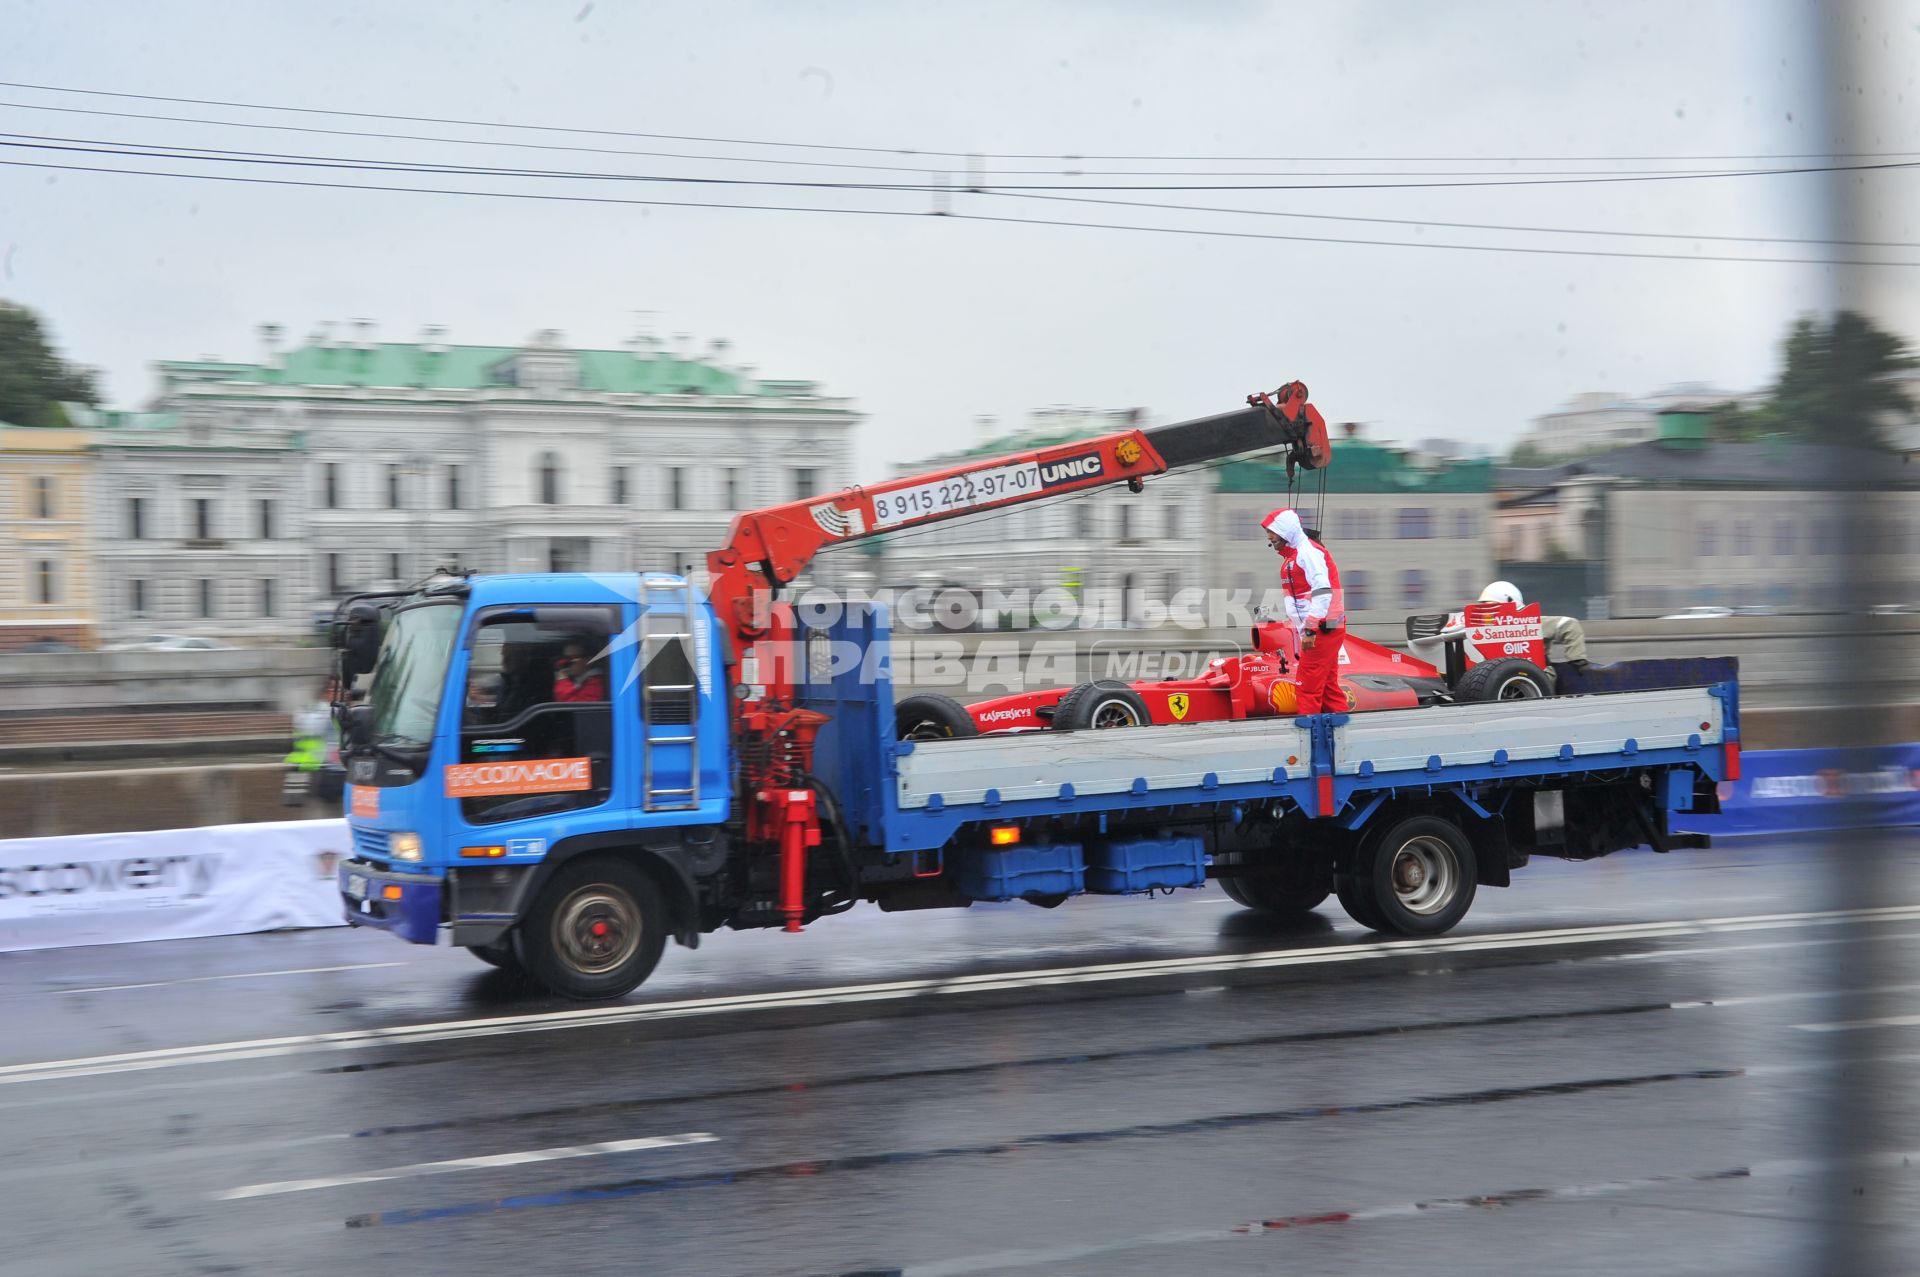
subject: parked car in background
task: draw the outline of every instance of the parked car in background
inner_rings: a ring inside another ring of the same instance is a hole
[[[1660,620],[1706,620],[1723,619],[1734,615],[1734,609],[1721,606],[1696,606],[1659,617]]]
[[[207,651],[236,650],[234,645],[206,637],[169,635],[151,635],[137,639],[109,645],[102,649],[106,651]]]

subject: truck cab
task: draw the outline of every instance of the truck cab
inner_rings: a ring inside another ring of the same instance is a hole
[[[339,871],[347,919],[419,943],[435,943],[441,932],[500,966],[521,961],[504,939],[509,928],[576,857],[612,845],[647,847],[633,862],[673,887],[688,879],[688,864],[731,814],[726,708],[714,614],[681,577],[651,574],[559,574],[446,579],[386,602],[384,639],[362,699],[346,708],[347,801],[354,853]],[[675,905],[664,917],[647,918],[648,906],[594,894],[559,901],[562,934],[577,935],[576,965],[620,966],[634,945],[657,946],[666,928],[693,933],[684,891],[640,892]]]

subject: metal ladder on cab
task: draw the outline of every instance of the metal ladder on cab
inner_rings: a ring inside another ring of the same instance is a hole
[[[637,659],[644,663],[640,675],[642,693],[642,725],[641,736],[643,809],[649,811],[684,810],[699,806],[700,756],[698,722],[699,695],[692,638],[693,613],[690,587],[683,579],[642,575]],[[663,746],[686,747],[688,763],[685,785],[657,786],[654,750]],[[693,683],[658,682],[652,665],[668,645],[678,647]],[[657,724],[666,727],[685,727],[678,735],[655,735],[658,716],[669,704],[675,707],[674,718],[684,718],[684,723]],[[662,605],[677,609],[663,614]]]

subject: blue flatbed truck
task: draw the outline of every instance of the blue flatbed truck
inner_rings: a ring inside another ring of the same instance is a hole
[[[1282,915],[1315,909],[1331,895],[1363,926],[1408,937],[1444,934],[1465,915],[1479,886],[1500,887],[1535,854],[1585,860],[1631,846],[1699,844],[1667,832],[1668,813],[1717,809],[1716,785],[1739,775],[1738,693],[1733,662],[1641,662],[1593,673],[1587,694],[1308,717],[901,740],[886,608],[863,601],[810,620],[769,596],[828,541],[1029,498],[979,479],[984,500],[882,520],[895,495],[952,479],[909,479],[742,516],[702,583],[660,573],[445,577],[377,602],[383,636],[363,700],[350,704],[351,662],[340,681],[353,853],[337,871],[346,921],[428,945],[446,940],[577,999],[621,996],[647,978],[670,936],[689,946],[720,928],[800,927],[865,902],[893,911],[1199,888],[1211,877],[1242,906]],[[1068,446],[1069,482],[1085,487],[1192,459],[1192,437],[1137,431]],[[1208,427],[1210,449],[1307,445],[1271,403],[1163,431]],[[1053,451],[971,467],[975,476],[1032,463],[1035,495]]]

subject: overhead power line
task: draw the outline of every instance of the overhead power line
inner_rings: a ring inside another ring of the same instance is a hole
[[[383,192],[625,206],[696,208],[918,218],[935,217],[953,221],[1174,235],[1207,238],[1384,247],[1545,256],[1731,263],[1882,267],[1920,266],[1919,262],[1667,253],[1504,245],[1482,245],[1283,234],[1212,228],[1177,227],[971,214],[837,206],[759,204],[711,201],[640,199],[606,196],[362,183],[339,183],[225,173],[186,173],[22,160],[0,160],[0,166],[315,189]]]
[[[917,147],[851,145],[612,129],[592,126],[562,126],[374,112],[115,91],[25,82],[0,81],[0,87],[83,96],[361,119],[438,124],[472,128],[578,134],[652,140],[959,159],[986,152]],[[1892,158],[1912,156],[1920,152],[1822,152],[1701,155],[1417,156],[1395,155],[1334,156],[1330,155],[1253,156],[1249,155],[1131,155],[1076,153],[992,153],[996,158],[1020,160],[1130,162],[1232,162],[1255,163],[1316,162],[1437,163],[1618,162],[1680,162]]]
[[[964,164],[948,164],[953,157],[929,155],[929,164],[884,164],[822,159],[799,159],[509,140],[273,123],[33,103],[0,101],[1,108],[139,121],[389,141],[408,141],[472,147],[687,160],[701,162],[861,171],[926,173],[933,169],[965,176],[1053,176],[1060,177],[1131,176],[1241,177],[1254,176],[1416,176],[1410,170],[1272,170],[1012,168],[983,166],[988,156],[968,155]],[[1435,176],[1575,176],[1595,170],[1517,169],[1451,170]],[[1671,173],[1679,170],[1619,170],[1615,173]]]
[[[129,157],[296,167],[468,176],[607,181],[734,187],[760,187],[861,191],[953,191],[952,186],[930,182],[897,183],[618,173],[552,169],[548,170],[230,150],[0,133],[0,141],[0,146]],[[1799,168],[1545,178],[1498,179],[1487,181],[1400,181],[1373,183],[1036,184],[999,182],[961,188],[972,191],[1024,192],[1031,191],[1244,191],[1377,190],[1583,185],[1849,172],[1856,173],[1920,168],[1920,160],[1862,165],[1805,166]]]

